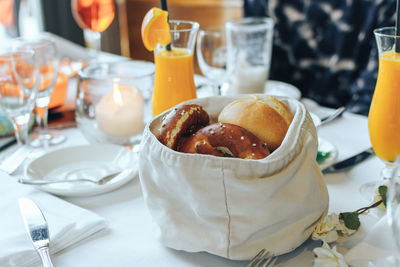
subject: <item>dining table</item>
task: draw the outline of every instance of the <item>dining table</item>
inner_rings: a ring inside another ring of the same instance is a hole
[[[121,267],[130,266],[244,266],[249,262],[231,260],[210,254],[206,252],[192,252],[178,251],[164,246],[158,238],[158,229],[149,212],[144,201],[139,178],[137,174],[132,180],[115,190],[94,196],[67,197],[59,196],[62,200],[92,212],[103,218],[107,221],[107,227],[85,239],[66,248],[52,255],[54,266],[60,267],[81,266],[116,266]],[[373,200],[372,196],[368,199],[359,192],[361,187],[364,183],[378,181],[383,164],[375,155],[346,171],[322,175],[329,193],[329,207],[328,214],[353,211],[371,204]],[[371,146],[368,133],[368,119],[364,116],[345,112],[341,117],[329,123],[322,125],[317,128],[318,137],[328,141],[337,149],[337,156],[333,162],[343,160],[364,150]],[[315,241],[310,238],[293,251],[278,257],[276,266],[312,266],[314,257],[313,249],[322,245],[321,241]],[[361,226],[357,233],[343,240],[337,244],[338,250],[344,254],[360,243],[382,217],[382,213],[372,211],[366,214],[360,215]],[[59,130],[68,138],[66,142],[50,149],[57,149],[90,143],[77,127]],[[306,106],[308,110],[319,117],[323,117],[332,113],[334,109],[320,106],[316,103],[308,99],[300,99]],[[64,56],[79,57],[79,53],[74,51],[85,51],[68,43],[60,38],[58,42],[64,52],[70,52]],[[23,174],[23,170],[18,170],[13,176],[0,171],[0,188],[5,177],[17,180]],[[113,60],[128,60],[119,56],[102,53],[104,59]],[[68,92],[67,98],[72,106],[76,91]],[[201,77],[197,77],[196,84],[204,81]],[[76,89],[76,80],[71,86]],[[0,155],[8,151],[2,151]]]

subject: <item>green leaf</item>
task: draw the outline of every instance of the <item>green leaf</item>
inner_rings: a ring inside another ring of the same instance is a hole
[[[387,186],[383,185],[381,186],[379,186],[378,189],[379,195],[381,196],[383,203],[385,206],[386,208],[387,194]]]
[[[352,230],[358,230],[358,229],[360,226],[360,221],[357,212],[344,212],[346,213],[341,213],[341,214],[343,218],[344,223],[346,227]]]
[[[316,159],[319,164],[323,163],[330,155],[332,153],[328,151],[327,152],[325,151],[318,151],[317,153],[317,157]]]

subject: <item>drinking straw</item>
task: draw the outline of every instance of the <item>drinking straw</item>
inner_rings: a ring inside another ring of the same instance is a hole
[[[395,24],[396,36],[400,36],[400,12],[399,8],[400,4],[400,0],[397,0],[396,9],[396,17]],[[395,52],[400,53],[400,38],[398,37],[396,37],[395,50]]]
[[[168,11],[167,4],[167,0],[160,0],[161,2],[161,9],[165,11]],[[166,50],[169,51],[171,51],[171,44],[167,44],[166,46]],[[400,0],[397,0],[399,1],[400,1]]]

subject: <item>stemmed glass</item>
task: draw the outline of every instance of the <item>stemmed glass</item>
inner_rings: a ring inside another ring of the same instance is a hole
[[[400,36],[396,36],[396,31],[395,27],[386,27],[374,30],[374,32],[377,43],[379,55],[379,68],[377,81],[368,117],[368,122],[370,139],[375,153],[384,163],[384,167],[381,172],[381,178],[388,180],[392,175],[393,169],[393,163],[398,155],[400,155],[400,84],[398,80],[400,73]],[[369,193],[369,198],[373,198],[373,193],[376,189],[377,183],[371,183],[362,186],[361,191],[363,194]]]
[[[196,53],[199,66],[202,72],[210,81],[211,85],[213,89],[213,94],[217,95],[221,95],[221,90],[223,85],[225,81],[226,65],[226,38],[225,29],[222,25],[221,27],[216,26],[214,27],[209,27],[199,31],[197,42],[197,48]]]
[[[400,252],[400,169],[399,171],[400,163],[400,156],[398,156],[396,160],[392,169],[392,174],[388,188],[386,204],[387,208],[387,215],[388,223],[392,231],[396,247],[398,252]],[[400,259],[396,258],[396,264],[399,265],[399,261]]]
[[[105,31],[111,24],[114,18],[115,14],[114,0],[72,0],[71,4],[73,16],[75,20],[79,26],[84,32],[84,37],[86,46],[93,49],[92,52],[91,57],[95,62],[98,51],[100,51],[101,43],[101,33]]]
[[[58,76],[59,58],[55,43],[51,39],[44,37],[39,37],[32,39],[19,39],[15,44],[15,48],[20,49],[29,48],[35,51],[35,59],[39,69],[40,80],[38,96],[36,100],[36,121],[39,127],[39,133],[34,135],[31,145],[34,147],[46,147],[49,145],[56,145],[65,141],[66,137],[58,133],[49,133],[48,128],[48,106],[50,101],[50,97],[53,91]]]
[[[19,145],[23,145],[27,143],[28,137],[28,127],[32,111],[35,105],[35,100],[37,96],[39,83],[38,74],[38,69],[35,60],[34,51],[28,49],[12,52],[10,48],[0,52],[0,107],[9,118],[12,123],[17,141]]]

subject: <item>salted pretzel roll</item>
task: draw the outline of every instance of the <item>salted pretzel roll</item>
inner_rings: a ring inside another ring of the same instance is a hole
[[[264,158],[270,154],[266,144],[250,132],[239,126],[231,124],[215,123],[199,130],[183,142],[179,149],[179,152],[203,154],[208,154],[222,157],[227,156],[231,156],[246,159],[260,159]]]
[[[271,96],[252,96],[237,100],[231,103],[224,108],[219,115],[218,121],[222,123],[229,123],[241,126],[246,129],[259,138],[259,139],[268,144],[268,147],[271,152],[278,148],[282,142],[293,119],[293,115],[289,108],[283,103]]]
[[[161,123],[160,132],[158,139],[161,143],[170,148],[176,151],[182,137],[187,135],[187,136],[208,125],[209,121],[209,116],[207,112],[200,106],[195,104],[188,104],[175,108],[168,114],[166,116]]]

